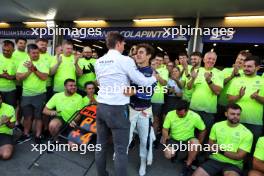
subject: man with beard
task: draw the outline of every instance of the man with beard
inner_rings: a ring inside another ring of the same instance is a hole
[[[227,120],[219,122],[213,125],[210,134],[209,138],[209,142],[210,150],[212,153],[209,157],[210,159],[204,163],[194,172],[193,176],[203,176],[216,175],[221,173],[225,176],[238,176],[242,174],[243,165],[243,161],[246,156],[250,151],[252,146],[253,136],[251,132],[243,125],[240,122],[241,107],[235,103],[228,105],[225,113]]]
[[[91,81],[95,81],[96,79],[95,72],[94,68],[96,60],[95,58],[92,58],[92,49],[88,46],[87,46],[83,48],[83,58],[80,58],[78,62],[78,66],[79,66],[81,71],[78,80],[78,86],[79,92],[82,96],[86,95],[85,90],[85,86],[84,88],[85,83]]]
[[[48,40],[43,38],[38,38],[36,41],[36,45],[38,46],[40,53],[40,59],[42,59],[45,63],[46,61],[46,65],[49,69],[49,74],[50,76],[51,64],[52,63],[54,58],[47,52],[48,42]],[[47,92],[46,97],[47,95],[47,99],[48,101],[51,97],[53,93],[52,84],[52,78],[49,76],[46,83],[47,88]]]
[[[227,92],[228,98],[229,103],[236,103],[241,106],[242,110],[241,117],[241,122],[253,133],[254,137],[253,148],[257,140],[263,133],[263,115],[264,93],[264,79],[257,75],[256,74],[260,64],[259,58],[256,56],[248,56],[244,62],[244,76],[238,78],[233,80]]]
[[[64,81],[67,79],[71,79],[76,80],[76,74],[79,75],[81,71],[78,66],[78,58],[73,55],[73,44],[69,41],[64,41],[62,45],[63,51],[63,53],[62,54],[57,56],[55,60],[54,58],[51,64],[51,66],[50,75],[54,75],[54,79],[53,90],[55,92],[63,92],[64,90]]]
[[[183,99],[189,102],[190,102],[193,90],[194,89],[190,89],[190,91],[187,87],[187,83],[190,81],[191,77],[191,73],[194,71],[197,71],[201,65],[202,57],[202,53],[198,52],[194,52],[190,55],[191,63],[192,66],[189,71],[187,66],[187,71],[184,72],[186,73],[182,75],[182,79],[181,79],[184,86],[183,91]]]
[[[64,92],[56,93],[48,102],[45,107],[43,111],[44,114],[48,116],[57,116],[50,121],[49,126],[49,131],[52,136],[56,136],[61,128],[65,123],[69,123],[69,120],[74,113],[82,108],[82,97],[78,94],[75,92],[77,91],[76,84],[75,80],[71,79],[66,79],[64,83],[65,88]],[[70,125],[74,126],[75,124],[73,120]]]
[[[16,66],[16,70],[21,62],[26,60],[28,57],[28,55],[26,51],[25,52],[27,41],[27,39],[23,38],[17,38],[16,40],[15,38],[16,48],[18,48],[14,51],[13,55],[14,57],[14,61]],[[16,97],[17,101],[16,118],[17,118],[16,123],[16,127],[22,130],[23,130],[23,127],[21,123],[21,109],[20,105],[22,93],[22,87],[21,82],[20,82],[16,80]]]
[[[224,86],[218,98],[218,115],[220,118],[224,116],[225,108],[225,107],[228,103],[227,96],[227,91],[233,80],[238,77],[243,76],[243,70],[244,60],[245,60],[247,56],[251,55],[252,54],[244,50],[242,51],[240,51],[236,58],[235,62],[231,68],[224,68],[226,69],[222,70],[222,73],[224,77]],[[222,120],[224,120],[223,118]]]
[[[2,50],[3,54],[0,55],[0,92],[2,92],[2,97],[5,103],[6,103],[14,107],[15,109],[16,105],[16,85],[15,81],[16,77],[15,76],[16,72],[16,68],[14,59],[13,55],[14,49],[14,44],[13,42],[9,40],[4,40],[3,43]]]
[[[27,46],[29,58],[25,62],[20,63],[16,75],[17,80],[22,81],[23,88],[21,104],[22,111],[22,115],[24,116],[23,126],[24,126],[23,134],[18,141],[18,143],[22,143],[27,141],[31,139],[30,133],[32,126],[32,122],[34,118],[35,122],[36,130],[35,137],[35,143],[41,143],[42,123],[42,110],[44,106],[46,98],[46,81],[48,77],[49,69],[46,65],[46,62],[39,58],[39,50],[36,44],[30,44]]]

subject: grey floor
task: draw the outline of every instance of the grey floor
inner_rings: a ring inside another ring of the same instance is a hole
[[[38,155],[38,152],[34,151],[31,151],[33,147],[30,145],[34,142],[30,141],[29,142],[15,146],[15,152],[12,159],[7,161],[0,161],[0,175],[3,176],[69,176],[84,176],[82,175],[91,176],[96,176],[96,171],[94,162],[94,152],[89,152],[85,155],[75,152],[59,152],[44,154],[37,164],[33,166],[29,171],[28,167],[32,162]],[[181,168],[181,164],[177,163],[173,163],[165,159],[162,154],[162,149],[154,149],[154,160],[153,165],[147,168],[147,176],[177,176]],[[137,176],[138,174],[139,163],[138,148],[136,147],[129,152],[129,163],[128,170],[129,176]],[[108,169],[112,176],[114,173],[112,155],[113,154],[112,147],[110,145],[108,155]],[[87,173],[85,174],[85,169],[91,166]]]

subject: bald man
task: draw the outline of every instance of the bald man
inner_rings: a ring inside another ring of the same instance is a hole
[[[87,46],[83,48],[83,53],[82,51],[83,57],[84,58],[80,58],[78,63],[80,70],[81,68],[81,73],[78,78],[78,90],[81,95],[86,95],[85,90],[84,92],[84,87],[85,83],[91,81],[95,81],[96,79],[94,68],[94,67],[96,60],[96,59],[92,57],[92,49],[88,46]]]

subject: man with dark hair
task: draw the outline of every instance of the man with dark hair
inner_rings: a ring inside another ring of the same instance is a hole
[[[172,145],[182,145],[180,144],[190,145],[191,147],[189,151],[179,151],[181,152],[188,153],[188,157],[181,173],[182,176],[186,176],[191,169],[191,163],[195,160],[197,155],[200,150],[197,146],[203,143],[205,135],[205,125],[203,121],[199,115],[193,111],[189,110],[189,103],[184,100],[180,100],[175,110],[169,112],[166,117],[163,125],[162,136],[162,142],[164,146],[169,146],[164,149],[164,154],[167,159],[170,159],[176,155],[176,149]],[[195,136],[195,129],[199,129],[198,140]]]
[[[28,55],[26,51],[25,52],[27,41],[27,39],[18,37],[15,41],[16,43],[16,49],[13,54],[14,58],[15,65],[17,70],[20,63],[23,62],[28,59]],[[16,95],[17,103],[16,116],[17,120],[16,121],[16,127],[21,128],[19,129],[23,130],[23,127],[21,123],[21,107],[20,107],[22,92],[22,84],[20,81],[16,80]]]
[[[189,65],[186,69],[184,73],[183,75],[182,73],[182,79],[181,79],[184,86],[183,91],[183,99],[189,102],[191,101],[191,100],[193,89],[190,89],[190,91],[187,87],[187,83],[190,81],[191,77],[191,73],[194,71],[196,71],[200,68],[202,59],[202,53],[198,52],[194,52],[190,55],[191,63],[191,68]]]
[[[46,64],[46,65],[49,69],[49,74],[50,76],[50,72],[52,67],[51,68],[51,63],[52,63],[54,58],[47,52],[48,44],[48,40],[43,38],[40,38],[36,39],[36,45],[38,46],[40,53],[40,59],[42,59]],[[46,82],[47,90],[47,99],[48,101],[51,97],[53,93],[52,84],[52,78],[49,76]]]
[[[228,103],[227,96],[226,94],[229,87],[234,78],[235,78],[239,77],[243,75],[243,70],[244,62],[247,57],[251,55],[251,53],[247,52],[243,50],[238,53],[240,54],[238,54],[234,64],[233,63],[233,67],[229,68],[225,68],[222,72],[222,73],[224,76],[224,87],[222,90],[220,95],[219,96],[218,103],[222,106],[226,106]]]
[[[95,104],[97,103],[96,98],[97,100],[97,95],[95,94],[95,90],[96,86],[94,82],[92,81],[88,81],[90,82],[86,82],[84,86],[86,92],[86,96],[84,96],[82,100],[83,103],[83,107],[88,105],[91,104]]]
[[[251,132],[245,126],[240,123],[240,119],[241,107],[236,104],[229,104],[225,113],[227,120],[219,122],[214,124],[211,130],[209,138],[209,142],[210,150],[212,153],[209,157],[210,159],[204,163],[194,172],[193,176],[203,176],[216,175],[222,172],[224,176],[238,176],[242,174],[243,165],[243,161],[248,153],[250,152],[253,140],[253,136]]]
[[[64,92],[57,93],[53,95],[51,99],[49,100],[44,109],[43,112],[45,115],[55,117],[50,121],[49,126],[49,131],[50,133],[53,137],[57,135],[62,126],[66,123],[72,123],[69,125],[73,126],[76,125],[73,118],[71,122],[69,121],[72,115],[77,111],[81,110],[83,104],[82,103],[82,97],[78,94],[76,93],[77,89],[75,80],[69,78],[64,81]]]
[[[130,129],[130,136],[129,145],[133,138],[133,132],[137,131],[140,141],[140,160],[141,158],[140,164],[139,175],[144,176],[146,173],[146,166],[151,165],[153,160],[152,146],[154,139],[155,141],[155,136],[154,131],[152,125],[153,116],[151,106],[151,98],[153,94],[156,83],[148,87],[139,86],[133,82],[131,83],[132,93],[125,94],[130,96],[129,116],[131,124]],[[154,54],[154,48],[148,44],[143,43],[136,46],[136,51],[137,49],[137,54],[135,58],[136,63],[139,71],[145,75],[145,77],[151,77],[154,71],[150,66],[150,60]]]
[[[13,55],[14,49],[14,44],[13,42],[9,40],[4,40],[3,43],[2,50],[3,54],[0,55],[0,92],[2,92],[2,97],[4,102],[14,107],[16,107],[16,86],[15,82],[16,76],[15,78],[16,71],[16,67]]]
[[[22,81],[23,85],[23,88],[21,104],[22,112],[24,119],[23,123],[24,129],[23,134],[17,142],[22,143],[27,141],[31,139],[30,134],[33,118],[35,121],[35,143],[41,143],[42,125],[42,110],[44,106],[46,98],[46,81],[48,76],[49,70],[44,61],[40,59],[39,54],[39,47],[35,44],[29,44],[27,47],[29,57],[24,63],[22,62],[19,66],[16,75],[17,80]]]
[[[95,70],[98,83],[100,87],[97,99],[98,103],[97,110],[97,115],[96,119],[97,123],[97,144],[101,144],[101,151],[96,151],[95,156],[98,176],[106,176],[109,174],[106,170],[106,154],[108,139],[111,130],[113,138],[115,157],[115,171],[117,176],[127,176],[127,164],[128,160],[127,155],[127,148],[129,141],[129,135],[130,123],[128,115],[128,109],[129,97],[125,96],[124,93],[125,88],[130,85],[130,80],[141,86],[151,86],[157,79],[153,76],[147,78],[143,74],[139,72],[135,64],[134,60],[129,57],[121,55],[123,54],[125,42],[124,37],[117,32],[108,32],[106,39],[106,43],[109,50],[107,54],[96,60]]]
[[[53,91],[56,92],[63,92],[64,90],[64,81],[69,78],[75,80],[76,80],[76,74],[79,74],[80,72],[79,65],[78,67],[78,62],[79,58],[75,57],[73,54],[73,46],[71,42],[69,41],[64,41],[62,45],[63,50],[63,54],[59,55],[56,56],[56,59],[53,59],[51,66],[52,67],[50,73],[52,75],[54,75],[54,84]]]
[[[14,128],[16,119],[15,115],[15,111],[13,107],[3,102],[2,95],[0,92],[0,159],[7,160],[11,158],[14,149],[13,142],[13,133],[12,129]]]
[[[156,67],[155,71],[158,73],[157,80],[158,81],[157,85],[154,90],[154,93],[151,100],[152,105],[152,109],[154,120],[153,125],[157,138],[156,142],[155,143],[155,147],[157,147],[159,143],[161,130],[162,129],[163,113],[163,107],[165,99],[164,96],[166,91],[165,86],[166,88],[169,77],[169,72],[164,64],[164,55],[160,53],[158,53],[154,58],[156,62]]]
[[[241,117],[241,121],[253,134],[254,136],[253,149],[257,140],[263,133],[263,115],[264,93],[264,80],[260,76],[256,75],[257,71],[259,68],[259,57],[255,56],[248,56],[244,61],[244,65],[243,69],[244,71],[244,76],[238,77],[237,79],[233,80],[230,86],[227,91],[228,101],[231,103],[236,103],[240,105],[242,109]]]

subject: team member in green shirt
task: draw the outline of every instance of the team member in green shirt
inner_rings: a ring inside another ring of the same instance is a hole
[[[264,93],[264,79],[255,74],[259,68],[259,58],[255,56],[248,56],[244,62],[244,76],[238,78],[233,80],[228,90],[227,89],[228,101],[231,103],[236,103],[240,105],[242,109],[241,118],[241,122],[253,133],[254,137],[253,148],[257,140],[263,133],[263,115]]]
[[[96,60],[95,58],[92,58],[92,50],[89,46],[83,48],[83,58],[80,58],[78,62],[79,67],[80,67],[81,73],[78,79],[78,85],[79,93],[84,96],[86,94],[84,90],[85,90],[85,88],[84,84],[89,81],[95,81],[96,79],[96,77],[94,67]]]
[[[217,97],[220,93],[223,86],[223,79],[221,73],[218,69],[214,68],[217,58],[217,56],[215,52],[207,52],[204,57],[203,62],[204,60],[204,67],[200,67],[197,71],[195,69],[191,74],[191,80],[187,83],[187,87],[189,90],[193,89],[192,95],[190,103],[190,109],[191,109],[197,112],[202,118],[205,123],[207,130],[211,130],[210,129],[213,124],[215,120],[214,115],[217,111]]]
[[[97,100],[97,95],[95,93],[95,88],[96,86],[94,82],[91,81],[84,84],[86,85],[84,86],[86,91],[86,96],[84,96],[82,100],[83,104],[83,107],[88,105],[91,104],[95,104],[97,103],[96,98]]]
[[[66,79],[64,82],[65,89],[64,92],[57,93],[53,95],[53,96],[48,102],[45,107],[43,111],[44,114],[48,116],[57,116],[50,121],[49,126],[49,131],[52,136],[56,136],[58,133],[61,127],[66,123],[70,123],[69,120],[70,120],[72,115],[77,111],[81,110],[82,106],[83,108],[82,97],[78,94],[76,93],[77,89],[75,80],[71,79]],[[71,123],[72,126],[76,125],[73,120]]]
[[[188,66],[187,68],[185,65],[184,69],[185,68],[184,74],[182,74],[182,79],[181,79],[184,86],[183,91],[183,99],[189,102],[190,102],[193,90],[194,89],[190,89],[190,91],[187,87],[187,83],[190,81],[191,77],[191,73],[195,70],[199,69],[201,64],[202,58],[202,53],[198,52],[194,52],[190,55],[191,61],[191,67]]]
[[[210,159],[204,163],[194,172],[193,176],[203,176],[216,175],[222,172],[224,176],[238,176],[242,174],[243,161],[247,154],[250,152],[253,140],[253,136],[251,132],[245,126],[240,123],[240,119],[241,107],[236,104],[231,104],[227,106],[226,114],[227,120],[219,122],[214,124],[211,130],[209,138],[209,144],[210,148],[208,147],[212,153],[209,157]]]
[[[2,95],[0,92],[0,159],[7,160],[11,158],[13,151],[14,147],[13,145],[12,132],[13,127],[14,129],[16,119],[15,115],[15,111],[13,107],[5,103],[3,103]]]
[[[21,137],[17,142],[22,143],[27,141],[31,139],[30,134],[33,118],[35,121],[35,127],[36,131],[35,136],[35,143],[41,143],[42,123],[42,111],[45,104],[46,96],[46,81],[48,77],[49,69],[46,64],[39,56],[39,50],[37,45],[33,44],[29,44],[27,47],[29,58],[24,63],[22,62],[19,66],[16,75],[17,80],[22,81],[23,85],[22,99],[21,102],[22,113],[24,117],[23,123],[24,127],[23,135]]]
[[[163,59],[164,59],[162,54],[157,54],[154,59],[155,59],[156,63],[156,68],[155,70],[158,74],[157,80],[158,78],[158,83],[154,90],[154,93],[151,100],[152,106],[152,110],[154,119],[153,126],[156,133],[158,133],[160,129],[161,131],[162,125],[162,107],[164,103],[164,93],[166,92],[165,87],[169,78],[169,73],[166,67],[167,66],[163,64]],[[157,140],[159,139],[158,137]]]
[[[4,40],[3,43],[2,50],[3,54],[0,55],[0,92],[2,92],[3,100],[8,104],[14,106],[12,107],[16,107],[16,86],[15,82],[16,76],[15,78],[16,70],[14,59],[12,55],[13,55],[14,49],[14,44],[13,42],[9,40]]]
[[[19,37],[20,38],[15,39],[16,47],[16,49],[13,54],[14,58],[14,61],[16,66],[16,70],[21,62],[24,62],[27,58],[28,60],[28,55],[26,51],[25,52],[27,41],[27,39]],[[16,116],[17,120],[16,121],[16,127],[17,127],[22,130],[23,128],[22,124],[21,123],[21,108],[20,106],[22,94],[22,84],[20,81],[16,80],[16,97],[17,101]]]
[[[252,169],[249,173],[249,176],[264,176],[264,137],[260,137],[257,142],[254,154],[253,163],[253,171]]]
[[[35,42],[39,49],[40,53],[40,59],[44,61],[46,63],[46,67],[50,68],[49,69],[49,74],[50,76],[51,66],[51,65],[53,61],[54,59],[55,61],[54,57],[51,56],[47,51],[48,44],[48,40],[43,38],[38,38]],[[47,90],[46,97],[47,95],[47,100],[49,100],[52,96],[53,92],[52,83],[52,78],[53,77],[49,76],[46,82]]]
[[[164,146],[167,145],[166,149],[164,149],[165,158],[170,159],[175,156],[177,148],[174,148],[177,146],[171,146],[176,144],[179,149],[181,144],[185,145],[189,145],[192,147],[188,147],[188,157],[181,175],[185,176],[190,171],[192,162],[196,159],[196,156],[200,149],[194,147],[193,144],[197,145],[202,144],[205,136],[205,125],[203,121],[199,115],[193,111],[189,110],[189,104],[186,100],[181,100],[177,106],[175,110],[169,112],[166,117],[163,125],[162,136],[162,142]],[[199,130],[198,140],[195,136],[195,129]],[[185,150],[180,152],[186,152]]]
[[[56,57],[56,59],[53,59],[53,61],[51,65],[51,75],[54,75],[54,79],[53,90],[55,92],[63,92],[64,90],[64,81],[67,79],[71,79],[76,80],[76,72],[79,76],[81,71],[77,63],[78,63],[78,58],[74,57],[73,52],[73,46],[71,42],[69,41],[64,41],[62,45],[63,50],[63,54],[60,54],[62,55]]]
[[[220,120],[221,117],[224,117],[225,107],[228,103],[227,96],[227,91],[233,80],[236,78],[243,76],[243,70],[244,60],[245,60],[247,56],[251,55],[252,54],[244,50],[242,51],[240,51],[236,58],[235,62],[231,68],[226,68],[222,70],[222,73],[224,77],[224,86],[218,98],[218,112],[217,116],[219,121],[223,120],[225,119],[222,119]]]

